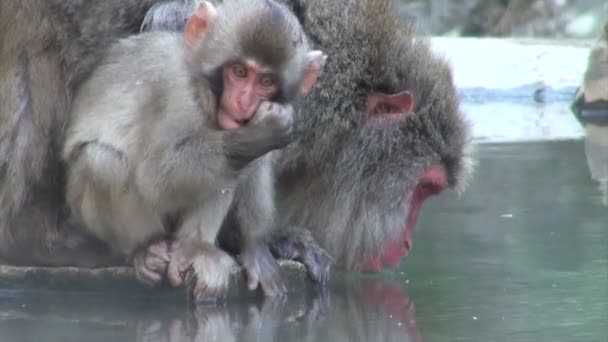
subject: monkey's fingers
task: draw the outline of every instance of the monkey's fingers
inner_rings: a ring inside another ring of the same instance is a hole
[[[139,252],[141,253],[137,253],[133,260],[133,266],[135,273],[136,279],[142,283],[149,286],[156,286],[162,281],[163,277],[163,272],[159,272],[157,268],[153,267],[149,267],[147,264],[146,256],[144,252]]]
[[[193,297],[196,302],[208,301],[210,299],[216,299],[224,294],[228,287],[230,277],[236,268],[236,264],[232,258],[224,252],[216,248],[209,247],[204,250],[192,260],[192,267],[187,271],[186,278],[186,282]]]
[[[328,283],[331,272],[331,267],[334,262],[333,257],[317,244],[315,240],[310,236],[308,232],[301,231],[300,233],[287,238],[278,239],[271,245],[273,255],[278,259],[284,259],[297,261],[303,264],[307,270],[307,274],[310,279],[324,286]]]
[[[280,266],[275,270],[269,271],[268,270],[264,276],[260,278],[261,285],[264,291],[264,294],[268,297],[282,297],[287,294],[288,290],[287,285],[285,279],[280,271]]]
[[[248,289],[252,291],[258,288],[259,284],[259,280],[256,274],[250,273],[249,272],[247,273]]]
[[[266,246],[257,246],[248,248],[241,254],[241,260],[243,265],[247,271],[248,287],[250,290],[254,290],[261,284],[264,294],[268,297],[274,297],[281,296],[287,293],[287,287],[286,282],[281,272],[280,266],[274,258]]]
[[[318,283],[322,286],[326,286],[329,281],[331,272],[331,267],[334,261],[332,257],[324,250],[316,245],[315,247],[304,250],[301,261],[307,269],[307,273],[310,278]]]
[[[173,287],[177,287],[183,284],[184,280],[183,274],[187,271],[190,265],[187,261],[182,259],[183,260],[172,260],[169,264],[167,270],[167,277],[170,283]]]
[[[140,282],[148,286],[154,287],[159,284],[162,280],[162,275],[155,272],[156,271],[149,270],[143,267],[134,266],[136,279]]]
[[[172,248],[173,241],[162,240],[161,241],[150,244],[146,250],[146,254],[150,257],[148,258],[166,262],[165,264],[170,261],[170,251]]]

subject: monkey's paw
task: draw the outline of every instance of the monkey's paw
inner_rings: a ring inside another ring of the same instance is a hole
[[[281,272],[280,266],[265,245],[259,245],[246,247],[240,255],[240,261],[247,272],[248,286],[249,290],[255,290],[260,284],[266,296],[271,297],[284,296],[287,292],[287,284]]]
[[[260,105],[252,121],[252,125],[259,125],[267,127],[276,132],[288,135],[291,133],[294,121],[294,114],[295,112],[293,108],[290,104],[285,104],[285,105],[273,102],[265,101],[260,104]]]
[[[133,257],[133,265],[136,277],[141,282],[150,286],[155,286],[161,283],[165,276],[171,258],[170,257],[173,241],[162,240],[160,241],[150,243],[146,248],[138,250]]]
[[[308,276],[314,281],[324,286],[329,282],[332,264],[335,262],[332,256],[316,243],[312,237],[307,234],[302,234],[302,236],[294,235],[296,236],[281,238],[274,242],[271,246],[273,255],[278,259],[282,259],[298,261],[304,265],[307,271]]]
[[[191,267],[186,274],[185,282],[194,300],[198,302],[223,296],[228,288],[230,277],[235,272],[237,265],[233,258],[226,253],[216,248],[213,249],[209,248],[192,259]]]

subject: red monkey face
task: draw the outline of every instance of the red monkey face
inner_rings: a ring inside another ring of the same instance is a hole
[[[389,268],[398,266],[402,257],[407,256],[413,244],[413,234],[420,210],[424,201],[431,196],[436,195],[440,193],[447,188],[447,171],[443,165],[435,165],[425,169],[420,179],[414,188],[411,197],[409,205],[407,218],[402,231],[395,239],[387,241],[379,255],[366,257],[361,264],[361,270],[367,272],[380,272],[385,268]]]
[[[361,270],[368,272],[380,272],[384,268],[388,268],[398,266],[402,257],[407,256],[413,244],[413,233],[422,204],[429,197],[440,193],[447,188],[447,170],[443,165],[437,164],[424,169],[415,186],[404,190],[410,192],[407,218],[402,231],[395,237],[387,242],[377,255],[364,257],[360,265]],[[367,103],[367,115],[370,121],[379,122],[391,125],[396,124],[401,120],[413,115],[415,104],[412,92],[404,91],[396,94],[389,94],[377,92],[369,95]]]
[[[253,117],[262,101],[270,99],[277,94],[279,89],[278,78],[270,69],[266,68],[251,60],[244,60],[226,64],[223,68],[223,75],[224,87],[218,115],[218,123],[221,128],[227,130],[239,128]]]

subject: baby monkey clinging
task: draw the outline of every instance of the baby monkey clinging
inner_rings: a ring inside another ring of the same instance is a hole
[[[221,294],[226,287],[234,262],[230,256],[215,246],[216,235],[229,209],[233,207],[244,238],[240,259],[247,271],[250,289],[255,289],[260,282],[267,296],[286,291],[278,265],[268,250],[266,240],[274,227],[274,183],[269,152],[284,147],[290,142],[294,111],[290,104],[296,97],[306,95],[316,83],[326,57],[322,52],[311,50],[298,21],[287,8],[270,0],[225,0],[217,9],[203,1],[187,22],[183,35],[169,32],[150,32],[120,40],[109,50],[105,59],[78,91],[75,98],[63,153],[68,166],[68,202],[76,219],[92,232],[126,257],[132,259],[139,279],[152,285],[160,282],[166,273],[173,286],[181,285],[185,271],[192,267],[196,280],[193,288],[196,299]]]

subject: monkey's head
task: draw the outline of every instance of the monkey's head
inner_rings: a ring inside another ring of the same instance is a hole
[[[255,114],[261,102],[268,100],[275,102],[290,102],[299,95],[305,96],[316,83],[327,56],[318,50],[311,50],[308,42],[298,21],[286,7],[271,0],[226,0],[217,8],[203,0],[196,11],[189,19],[185,28],[185,39],[193,52],[193,68],[210,81],[219,103],[218,124],[222,129],[235,129],[247,123]]]
[[[279,184],[289,191],[307,191],[299,197],[314,199],[299,206],[303,212],[301,225],[312,228],[319,243],[335,257],[338,265],[368,271],[377,271],[396,265],[411,250],[414,228],[422,205],[429,198],[451,188],[462,189],[470,173],[470,128],[460,108],[450,68],[444,59],[432,52],[426,39],[416,36],[413,28],[399,21],[389,0],[309,0],[300,2],[300,19],[309,38],[332,57],[325,66],[323,78],[297,109],[303,114],[296,123],[296,142],[285,154],[285,177]],[[317,178],[307,186],[291,187],[299,169],[313,170]]]

